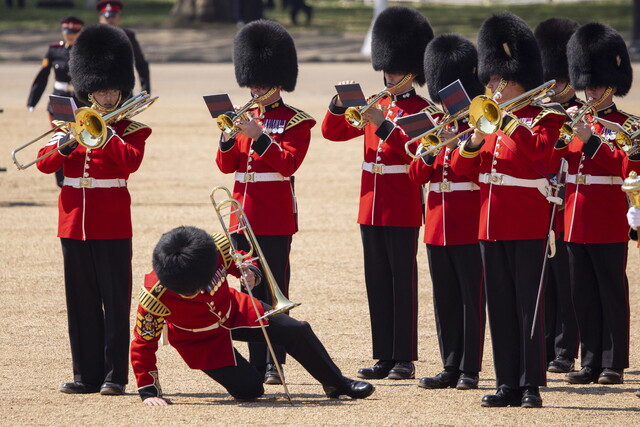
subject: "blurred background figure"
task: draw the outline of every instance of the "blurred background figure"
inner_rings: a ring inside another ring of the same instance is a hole
[[[263,18],[263,0],[233,0],[233,18],[239,28],[243,26],[243,25],[253,21],[258,20]]]
[[[17,7],[20,8],[24,8],[25,4],[25,0],[17,0]],[[6,0],[7,9],[8,8],[13,8],[13,0]]]
[[[283,7],[284,9],[287,5],[290,6],[290,11],[291,23],[294,25],[299,25],[297,17],[301,10],[306,16],[305,25],[310,25],[312,18],[313,10],[312,6],[307,5],[305,0],[283,0]]]
[[[145,58],[135,35],[135,32],[129,29],[122,28],[129,39],[133,50],[135,65],[139,78],[141,90],[151,93],[150,84],[150,76],[149,65]],[[121,19],[121,11],[125,6],[120,0],[102,0],[97,3],[96,8],[100,14],[99,19],[99,23],[119,27]]]
[[[40,70],[36,76],[30,90],[29,96],[27,102],[27,107],[29,111],[33,111],[45,90],[49,79],[50,72],[53,68],[55,79],[53,90],[53,95],[69,97],[74,97],[74,92],[69,73],[69,53],[85,23],[78,18],[73,16],[63,17],[60,21],[62,36],[63,40],[49,45],[48,49],[43,58]],[[61,169],[55,173],[57,185],[62,188],[63,173]],[[52,111],[50,103],[47,108],[49,115],[49,121],[52,121]],[[75,99],[77,105],[79,105],[78,99]]]

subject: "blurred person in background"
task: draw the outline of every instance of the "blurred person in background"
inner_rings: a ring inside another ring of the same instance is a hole
[[[150,83],[150,74],[149,65],[144,56],[140,46],[136,38],[134,31],[126,28],[122,28],[129,40],[133,49],[135,67],[137,71],[140,83],[141,90],[151,94]],[[100,14],[99,19],[99,23],[120,27],[121,17],[121,12],[125,5],[120,0],[101,0],[96,4],[96,8]]]
[[[40,70],[36,76],[31,87],[27,102],[27,107],[29,111],[33,111],[45,90],[48,83],[50,72],[53,68],[55,79],[53,89],[53,95],[69,97],[74,97],[74,92],[69,73],[69,59],[70,51],[85,23],[75,16],[67,16],[60,19],[60,26],[63,40],[50,44],[48,49],[43,58]],[[61,168],[55,174],[57,185],[62,188],[63,175]],[[49,116],[49,121],[52,122],[52,106],[48,104],[47,109]],[[76,105],[80,105],[79,101],[75,99]],[[56,126],[53,122],[51,126]]]

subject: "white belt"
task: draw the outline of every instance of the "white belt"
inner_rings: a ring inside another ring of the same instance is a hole
[[[593,184],[614,185],[622,185],[623,181],[621,177],[615,176],[600,176],[577,174],[568,174],[566,178],[567,183],[589,185]]]
[[[127,180],[119,178],[111,179],[98,179],[89,177],[87,178],[76,178],[64,177],[63,186],[71,186],[75,188],[112,188],[127,187]]]
[[[429,183],[429,191],[438,192],[468,191],[478,190],[479,186],[472,182],[452,182],[447,181],[443,182]]]
[[[208,326],[201,328],[192,329],[188,328],[184,328],[179,326],[174,323],[172,323],[174,327],[183,330],[196,333],[201,332],[203,332],[216,329],[229,318],[231,311],[232,307],[230,304],[227,314],[223,317],[214,323]]]
[[[408,173],[409,165],[388,165],[372,163],[366,162],[362,162],[362,170],[375,174],[393,174]]]
[[[68,82],[55,81],[54,84],[54,89],[56,90],[68,92],[73,92],[74,89],[72,84]]]
[[[263,173],[257,172],[235,172],[235,180],[243,183],[254,182],[284,181],[288,181],[291,179],[289,177],[285,177],[281,174],[277,172],[267,172]]]
[[[545,193],[549,184],[548,180],[544,178],[532,179],[526,179],[518,178],[503,174],[493,173],[481,173],[479,176],[479,182],[487,184],[524,187],[529,188],[537,188]]]

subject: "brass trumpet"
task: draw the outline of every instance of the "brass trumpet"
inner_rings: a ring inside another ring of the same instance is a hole
[[[405,153],[414,159],[422,158],[430,154],[437,155],[446,144],[473,130],[472,127],[458,134],[458,129],[457,122],[463,119],[469,115],[469,110],[466,108],[453,115],[445,115],[437,126],[422,134],[409,140],[405,144]],[[442,141],[440,137],[441,132],[448,126],[453,126],[451,131],[457,134],[454,138]],[[414,154],[410,147],[412,143],[419,140],[424,149],[418,154]]]
[[[365,112],[377,104],[378,101],[386,97],[392,98],[393,96],[391,90],[392,88],[404,85],[409,79],[413,77],[411,74],[407,74],[397,83],[391,87],[386,87],[380,92],[369,99],[366,105],[358,107],[348,107],[345,112],[345,120],[352,126],[361,129],[369,122],[361,117]],[[385,112],[388,108],[384,110]]]
[[[640,129],[639,129],[629,134],[622,132],[617,132],[615,138],[616,143],[622,151],[624,151],[627,156],[632,156],[638,154],[640,151],[640,142],[638,139],[640,136]]]
[[[102,116],[100,112],[93,108],[87,107],[78,108],[75,112],[75,122],[64,123],[53,128],[12,151],[11,156],[19,170],[25,169],[45,158],[76,142],[88,149],[97,149],[103,147],[107,140],[107,125],[124,119],[128,119],[144,111],[156,101],[158,97],[151,98],[147,92],[143,91],[123,103],[120,107],[109,113]],[[60,130],[71,134],[74,138],[30,162],[25,164],[20,163],[17,158],[17,153],[48,135]]]
[[[232,112],[228,112],[218,115],[216,122],[219,129],[231,138],[235,137],[241,130],[235,125],[235,121],[245,116],[248,111],[256,104],[261,108],[260,103],[273,95],[277,89],[277,87],[272,87],[268,92],[261,96],[252,99],[239,109]]]
[[[572,117],[570,122],[565,123],[561,128],[560,138],[568,145],[573,140],[575,133],[573,129],[588,113],[595,114],[595,107],[608,97],[612,90],[611,86],[607,88],[603,94],[597,101],[592,98],[589,98],[584,106],[580,108],[576,114]]]

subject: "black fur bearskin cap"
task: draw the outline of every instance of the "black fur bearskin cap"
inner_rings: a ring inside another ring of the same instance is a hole
[[[283,26],[277,22],[261,19],[245,25],[236,35],[234,39],[233,57],[236,79],[239,87],[281,87],[283,91],[291,92],[295,89],[298,73],[297,54],[293,39]]]
[[[128,38],[122,29],[108,25],[98,24],[87,28],[81,33],[70,52],[69,71],[77,97],[83,102],[90,106],[88,96],[93,92],[110,89],[120,89],[123,101],[131,97],[135,82],[134,71],[134,60],[132,48]]]
[[[626,95],[630,90],[633,78],[632,68],[626,44],[620,34],[610,26],[600,23],[589,23],[580,27],[572,36],[567,45],[567,51],[570,81],[575,90],[583,90],[589,87],[616,87],[616,95],[621,97]]]
[[[372,34],[372,55],[371,59],[374,70],[390,73],[407,74],[415,74],[414,82],[420,86],[424,85],[425,79],[423,65],[424,52],[427,45],[434,37],[433,31],[426,17],[414,9],[402,6],[388,7],[379,14],[374,23]]]

